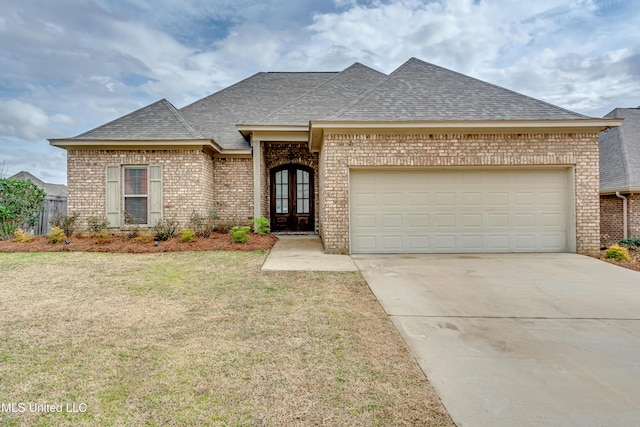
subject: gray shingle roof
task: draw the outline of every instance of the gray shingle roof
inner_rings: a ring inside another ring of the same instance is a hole
[[[306,125],[311,120],[317,120],[330,119],[364,93],[377,86],[386,79],[387,75],[358,63],[357,62],[332,78],[286,105],[263,118],[259,123],[266,124],[297,124]]]
[[[624,119],[621,127],[610,129],[600,134],[600,192],[624,191],[631,189],[640,189],[640,107],[636,108],[616,108],[604,117],[607,118],[620,118]]]
[[[152,104],[75,137],[73,139],[118,140],[169,140],[192,139],[201,139],[202,137],[182,116],[174,106],[164,98]]]
[[[212,139],[221,146],[225,148],[248,148],[248,144],[236,128],[235,124],[259,124],[263,118],[283,106],[297,99],[307,92],[321,85],[339,73],[333,72],[260,72],[234,85],[208,96],[179,110],[184,116],[203,135]]]
[[[250,145],[237,130],[236,125],[307,125],[310,120],[407,121],[456,120],[537,120],[584,119],[584,116],[485,82],[412,58],[388,76],[358,63],[340,72],[261,72],[178,110],[164,99],[71,139],[89,140],[157,140],[212,139],[224,149],[247,149]]]
[[[587,118],[582,115],[465,75],[413,58],[412,58],[395,71],[380,85],[365,95],[337,117],[337,119],[370,121],[369,120],[524,120],[573,119]]]

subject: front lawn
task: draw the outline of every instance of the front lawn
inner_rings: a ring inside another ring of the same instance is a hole
[[[60,425],[179,426],[299,426],[453,425],[426,379],[359,273],[299,272],[259,272],[265,252],[186,252],[137,255],[70,252],[0,254],[0,426]]]

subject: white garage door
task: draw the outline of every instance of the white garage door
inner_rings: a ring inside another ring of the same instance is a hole
[[[448,170],[352,170],[350,174],[350,237],[352,253],[456,253],[505,252],[575,252],[572,199],[573,187],[569,168],[558,169]]]

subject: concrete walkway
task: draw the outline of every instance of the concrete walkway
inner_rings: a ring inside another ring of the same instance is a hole
[[[268,255],[262,267],[263,271],[267,270],[310,271],[358,271],[358,269],[349,255],[337,255],[325,254],[320,238],[316,235],[282,235],[271,250]]]

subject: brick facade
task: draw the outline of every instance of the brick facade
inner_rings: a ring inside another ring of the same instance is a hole
[[[252,158],[248,157],[214,157],[213,162],[214,169],[213,176],[213,206],[218,210],[220,222],[221,221],[229,225],[246,224],[250,224],[253,217],[253,209],[254,205],[253,192],[253,165]]]
[[[106,217],[106,165],[163,165],[163,217],[177,220],[182,226],[186,225],[192,212],[204,214],[213,206],[214,194],[213,184],[214,180],[213,163],[210,156],[200,150],[80,150],[70,149],[67,153],[68,197],[68,213],[79,213],[78,225],[81,230],[85,228],[89,217]]]
[[[309,151],[306,143],[262,143],[263,145],[261,152],[263,153],[261,164],[261,215],[270,220],[270,173],[273,168],[289,163],[293,164],[297,164],[309,167],[314,170],[314,212],[318,211],[319,188],[318,177],[318,154]],[[318,218],[316,214],[315,219],[315,228],[317,231],[318,225]]]
[[[320,197],[318,215],[320,222],[319,230],[327,253],[349,253],[349,168],[357,167],[439,166],[443,167],[466,166],[511,166],[566,165],[574,166],[575,175],[576,229],[576,249],[578,253],[592,255],[598,253],[600,245],[598,139],[598,133],[546,134],[378,134],[349,134],[326,132],[319,161]]]
[[[600,195],[600,206],[601,214],[600,218],[601,238],[601,247],[605,247],[618,242],[623,238],[623,200],[614,195]],[[629,194],[621,194],[628,199],[627,205],[628,237],[640,237],[640,194],[635,193]]]

